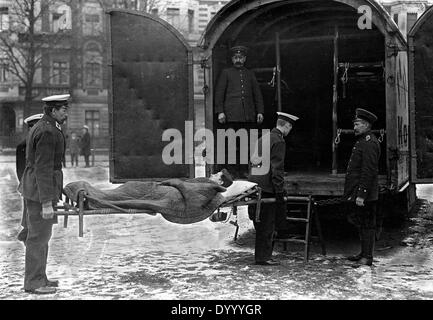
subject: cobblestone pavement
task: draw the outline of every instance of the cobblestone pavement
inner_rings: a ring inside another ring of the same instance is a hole
[[[31,295],[23,292],[24,245],[15,238],[20,229],[21,199],[16,191],[17,183],[14,172],[14,163],[0,161],[0,299],[174,299],[410,299],[433,299],[433,265],[430,206],[427,200],[420,208],[424,215],[414,218],[411,236],[400,243],[399,235],[401,231],[389,233],[387,240],[390,245],[377,251],[373,267],[353,268],[344,258],[346,254],[358,251],[356,239],[331,239],[327,240],[328,252],[327,257],[321,256],[318,246],[313,246],[310,263],[304,265],[302,247],[291,247],[287,252],[277,245],[274,255],[283,262],[280,266],[266,267],[254,265],[254,229],[243,207],[239,213],[240,234],[237,242],[233,241],[235,227],[229,223],[214,223],[208,220],[189,225],[179,225],[167,222],[159,215],[119,215],[84,217],[84,237],[78,237],[78,222],[76,217],[70,217],[67,229],[63,227],[63,217],[54,227],[50,247],[47,272],[49,276],[60,280],[60,286],[56,294],[44,296]],[[72,181],[85,180],[100,188],[114,187],[108,181],[108,167],[99,165],[91,168],[68,168],[64,170],[66,183]],[[430,186],[420,190],[428,196]]]

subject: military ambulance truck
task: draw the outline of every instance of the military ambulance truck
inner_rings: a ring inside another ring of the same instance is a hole
[[[433,175],[433,149],[430,145],[433,135],[433,13],[430,9],[420,18],[408,36],[403,35],[382,6],[370,0],[233,0],[223,7],[211,20],[197,45],[191,45],[170,25],[157,17],[142,13],[123,10],[112,10],[107,12],[109,19],[109,104],[111,143],[110,154],[110,178],[112,182],[146,179],[161,179],[193,176],[198,154],[197,147],[210,146],[214,142],[205,140],[207,145],[195,140],[197,132],[204,128],[215,134],[217,126],[214,104],[214,88],[222,69],[231,65],[229,47],[240,44],[250,48],[246,66],[255,71],[265,101],[264,128],[273,128],[276,110],[296,114],[300,119],[287,139],[285,188],[289,195],[311,195],[319,199],[333,199],[342,196],[346,168],[355,139],[352,121],[356,108],[367,108],[379,117],[373,128],[380,142],[382,151],[380,162],[380,189],[382,194],[407,212],[415,202],[415,183],[431,183]],[[193,68],[202,68],[204,82],[202,95],[194,94]],[[171,155],[172,164],[168,164],[163,155],[169,144],[182,151],[182,155]],[[206,173],[213,172],[213,163],[207,158]]]

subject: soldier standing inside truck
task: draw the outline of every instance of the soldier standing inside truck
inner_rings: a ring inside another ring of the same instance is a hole
[[[370,112],[364,109],[358,108],[356,111],[356,116],[353,122],[355,135],[357,139],[350,158],[345,179],[344,194],[344,199],[349,202],[349,221],[357,227],[361,243],[361,252],[356,255],[347,257],[349,261],[356,261],[356,265],[372,265],[376,233],[376,217],[377,203],[379,191],[378,181],[379,161],[381,152],[380,145],[376,137],[371,131],[372,124],[377,120],[377,116]]]
[[[232,60],[233,66],[223,70],[216,85],[215,94],[215,111],[217,115],[218,121],[222,129],[232,129],[236,131],[242,128],[247,130],[255,128],[263,122],[264,105],[261,91],[254,73],[244,66],[246,60],[247,48],[243,46],[235,46],[230,49],[232,56]],[[236,142],[236,165],[229,165],[227,160],[223,166],[232,174],[237,178],[246,178],[248,171],[248,164],[240,164],[240,156],[239,154],[240,148]],[[248,143],[248,154],[246,158],[250,158]]]

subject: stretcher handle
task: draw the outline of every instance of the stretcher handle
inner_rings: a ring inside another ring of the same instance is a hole
[[[83,237],[83,230],[84,218],[83,220],[84,212],[84,191],[79,191],[78,196],[78,200],[79,210],[78,215],[79,213],[79,237]]]
[[[262,198],[262,191],[260,187],[257,187],[257,194],[258,192],[257,199],[256,211],[255,220],[256,222],[260,222],[260,214]]]

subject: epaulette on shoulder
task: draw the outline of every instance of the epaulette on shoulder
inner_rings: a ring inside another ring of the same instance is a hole
[[[365,136],[365,141],[367,142],[371,142],[378,143],[378,141],[377,137],[373,134],[369,134]]]

